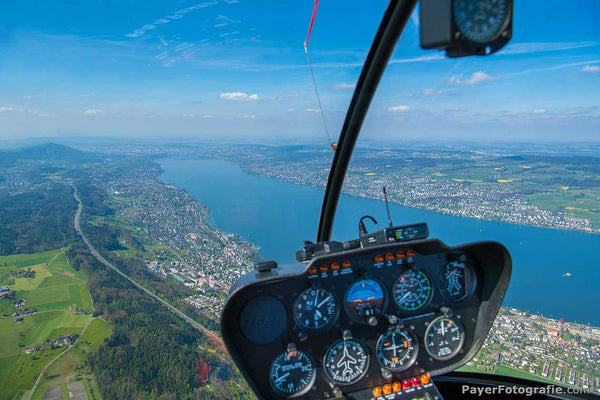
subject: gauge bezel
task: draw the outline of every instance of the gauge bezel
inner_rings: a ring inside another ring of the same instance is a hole
[[[352,337],[351,339],[340,339],[332,343],[327,349],[323,357],[323,369],[326,376],[329,380],[341,386],[347,386],[352,385],[358,382],[363,379],[368,372],[370,365],[370,356],[368,347],[361,341]],[[337,380],[332,376],[327,367],[327,360],[329,356],[330,352],[334,347],[340,343],[347,342],[352,341],[358,344],[362,349],[366,357],[366,361],[365,366],[362,372],[354,379],[348,382],[345,382]]]
[[[380,317],[384,313],[387,308],[388,302],[388,294],[384,285],[377,279],[370,277],[365,277],[363,276],[351,282],[346,289],[344,293],[343,302],[344,308],[346,313],[350,319],[356,322],[363,324],[368,324],[367,320],[358,316],[357,316],[350,311],[347,305],[348,304],[347,299],[350,291],[358,282],[363,281],[372,281],[378,284],[382,291],[383,295],[383,303],[381,307],[381,311],[373,316]]]
[[[291,309],[292,319],[297,327],[302,331],[307,333],[314,334],[321,334],[326,332],[332,328],[338,320],[340,312],[340,305],[336,295],[333,291],[325,287],[309,286],[297,294],[292,303]],[[334,314],[332,318],[329,322],[325,324],[321,327],[316,329],[310,327],[306,327],[303,323],[298,320],[296,314],[296,308],[297,302],[301,295],[309,290],[313,290],[324,291],[330,294],[333,299],[335,307]]]
[[[441,315],[431,321],[428,325],[425,331],[423,340],[425,349],[429,356],[436,360],[442,361],[446,361],[451,359],[455,357],[459,354],[463,347],[465,342],[465,336],[466,336],[464,328],[461,322],[457,319],[453,317],[448,317]],[[429,348],[428,343],[429,341],[428,336],[431,329],[434,324],[443,319],[450,320],[459,328],[461,335],[460,343],[454,352],[446,356],[440,356],[432,353]]]
[[[485,45],[490,43],[498,39],[507,28],[511,19],[512,11],[512,2],[507,0],[498,0],[504,2],[505,14],[503,20],[496,30],[493,35],[489,37],[482,41],[476,39],[472,37],[461,28],[456,16],[457,9],[455,3],[466,0],[452,0],[451,13],[452,20],[457,32],[459,32],[461,36],[473,43],[476,43],[480,45]]]
[[[396,327],[387,330],[380,335],[377,341],[375,348],[375,355],[380,365],[384,368],[392,372],[402,372],[407,370],[413,366],[416,361],[418,357],[420,348],[418,339],[414,333],[410,330],[406,328],[402,327]],[[413,353],[409,359],[406,364],[398,368],[391,368],[384,365],[379,356],[379,351],[381,342],[384,337],[388,334],[394,331],[402,331],[406,333],[406,336],[411,338],[413,343],[414,348]]]
[[[435,290],[431,277],[424,270],[420,269],[411,268],[403,271],[395,278],[392,284],[391,291],[391,296],[398,309],[402,312],[407,313],[417,313],[422,310],[427,308],[433,299]],[[414,273],[418,273],[422,274],[426,278],[429,283],[429,293],[428,297],[424,303],[420,306],[416,308],[412,309],[406,308],[400,305],[397,298],[395,288],[397,283],[401,276],[411,272]]]
[[[312,375],[309,383],[303,388],[299,391],[291,395],[280,391],[274,387],[271,373],[272,371],[273,365],[278,358],[288,353],[287,351],[277,354],[273,359],[269,365],[268,374],[268,381],[270,386],[274,393],[280,396],[288,398],[293,398],[301,396],[308,392],[314,385],[316,381],[317,375],[317,367],[316,363],[314,359],[308,352],[300,350],[295,350],[296,352],[304,354],[308,358],[312,365],[312,369],[311,371]]]
[[[439,291],[443,299],[453,304],[458,304],[463,302],[469,299],[474,294],[478,284],[478,279],[477,274],[475,269],[469,262],[465,261],[450,261],[445,264],[440,270],[438,275],[438,279]],[[447,281],[444,277],[445,269],[453,262],[462,263],[465,267],[465,275],[468,272],[473,278],[470,289],[460,298],[454,300],[445,288],[447,286],[441,283]]]

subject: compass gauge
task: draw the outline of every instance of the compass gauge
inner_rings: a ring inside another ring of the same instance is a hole
[[[324,357],[324,368],[327,375],[332,381],[340,385],[350,385],[356,383],[366,374],[369,364],[369,355],[364,345],[356,339],[342,339],[333,343],[327,351]]]
[[[508,20],[509,8],[506,0],[453,0],[453,16],[456,24],[461,33],[470,40],[477,43],[487,43],[492,41],[498,37],[504,29]]]

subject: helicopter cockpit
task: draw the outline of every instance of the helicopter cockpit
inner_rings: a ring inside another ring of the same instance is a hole
[[[221,319],[222,336],[232,357],[258,397],[266,399],[439,399],[468,396],[457,389],[460,382],[478,382],[472,375],[447,375],[468,362],[481,347],[500,308],[510,280],[512,266],[510,254],[501,243],[486,241],[450,247],[437,239],[430,239],[426,223],[403,226],[393,226],[368,234],[361,219],[358,239],[345,242],[330,241],[332,225],[346,170],[369,105],[394,47],[416,4],[417,0],[391,0],[364,64],[339,138],[325,193],[316,243],[308,242],[296,253],[298,264],[278,266],[276,262],[259,262],[254,271],[240,278],[231,289]],[[510,40],[512,33],[512,1],[420,0],[421,48],[445,50],[448,57],[483,56],[499,51]],[[485,386],[503,385],[489,380],[478,384]],[[514,379],[513,384],[536,385]]]

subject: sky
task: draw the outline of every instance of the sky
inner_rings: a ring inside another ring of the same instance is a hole
[[[255,141],[264,143],[297,142],[328,142],[303,47],[314,1],[213,0],[145,1],[120,0],[50,1],[3,0],[0,4],[0,141],[37,137],[101,137]],[[596,0],[516,0],[512,40],[502,51],[491,56],[447,59],[441,51],[419,48],[419,17],[417,8],[401,37],[372,104],[363,129],[362,138],[393,141],[407,139],[471,140],[600,141],[600,3]],[[382,0],[338,2],[321,0],[308,47],[328,126],[335,141],[339,132],[364,60],[387,4]]]

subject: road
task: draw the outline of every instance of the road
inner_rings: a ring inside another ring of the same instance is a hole
[[[213,339],[221,345],[223,345],[222,339],[214,332],[202,326],[185,314],[162,299],[145,287],[135,281],[117,268],[103,257],[91,244],[83,233],[80,227],[80,219],[83,208],[83,205],[76,189],[73,185],[74,197],[78,203],[78,208],[74,220],[74,226],[76,230],[82,238],[85,244],[96,259],[106,266],[114,271],[140,290],[144,292],[159,302],[173,313],[180,317],[182,319],[188,324],[199,331]]]

